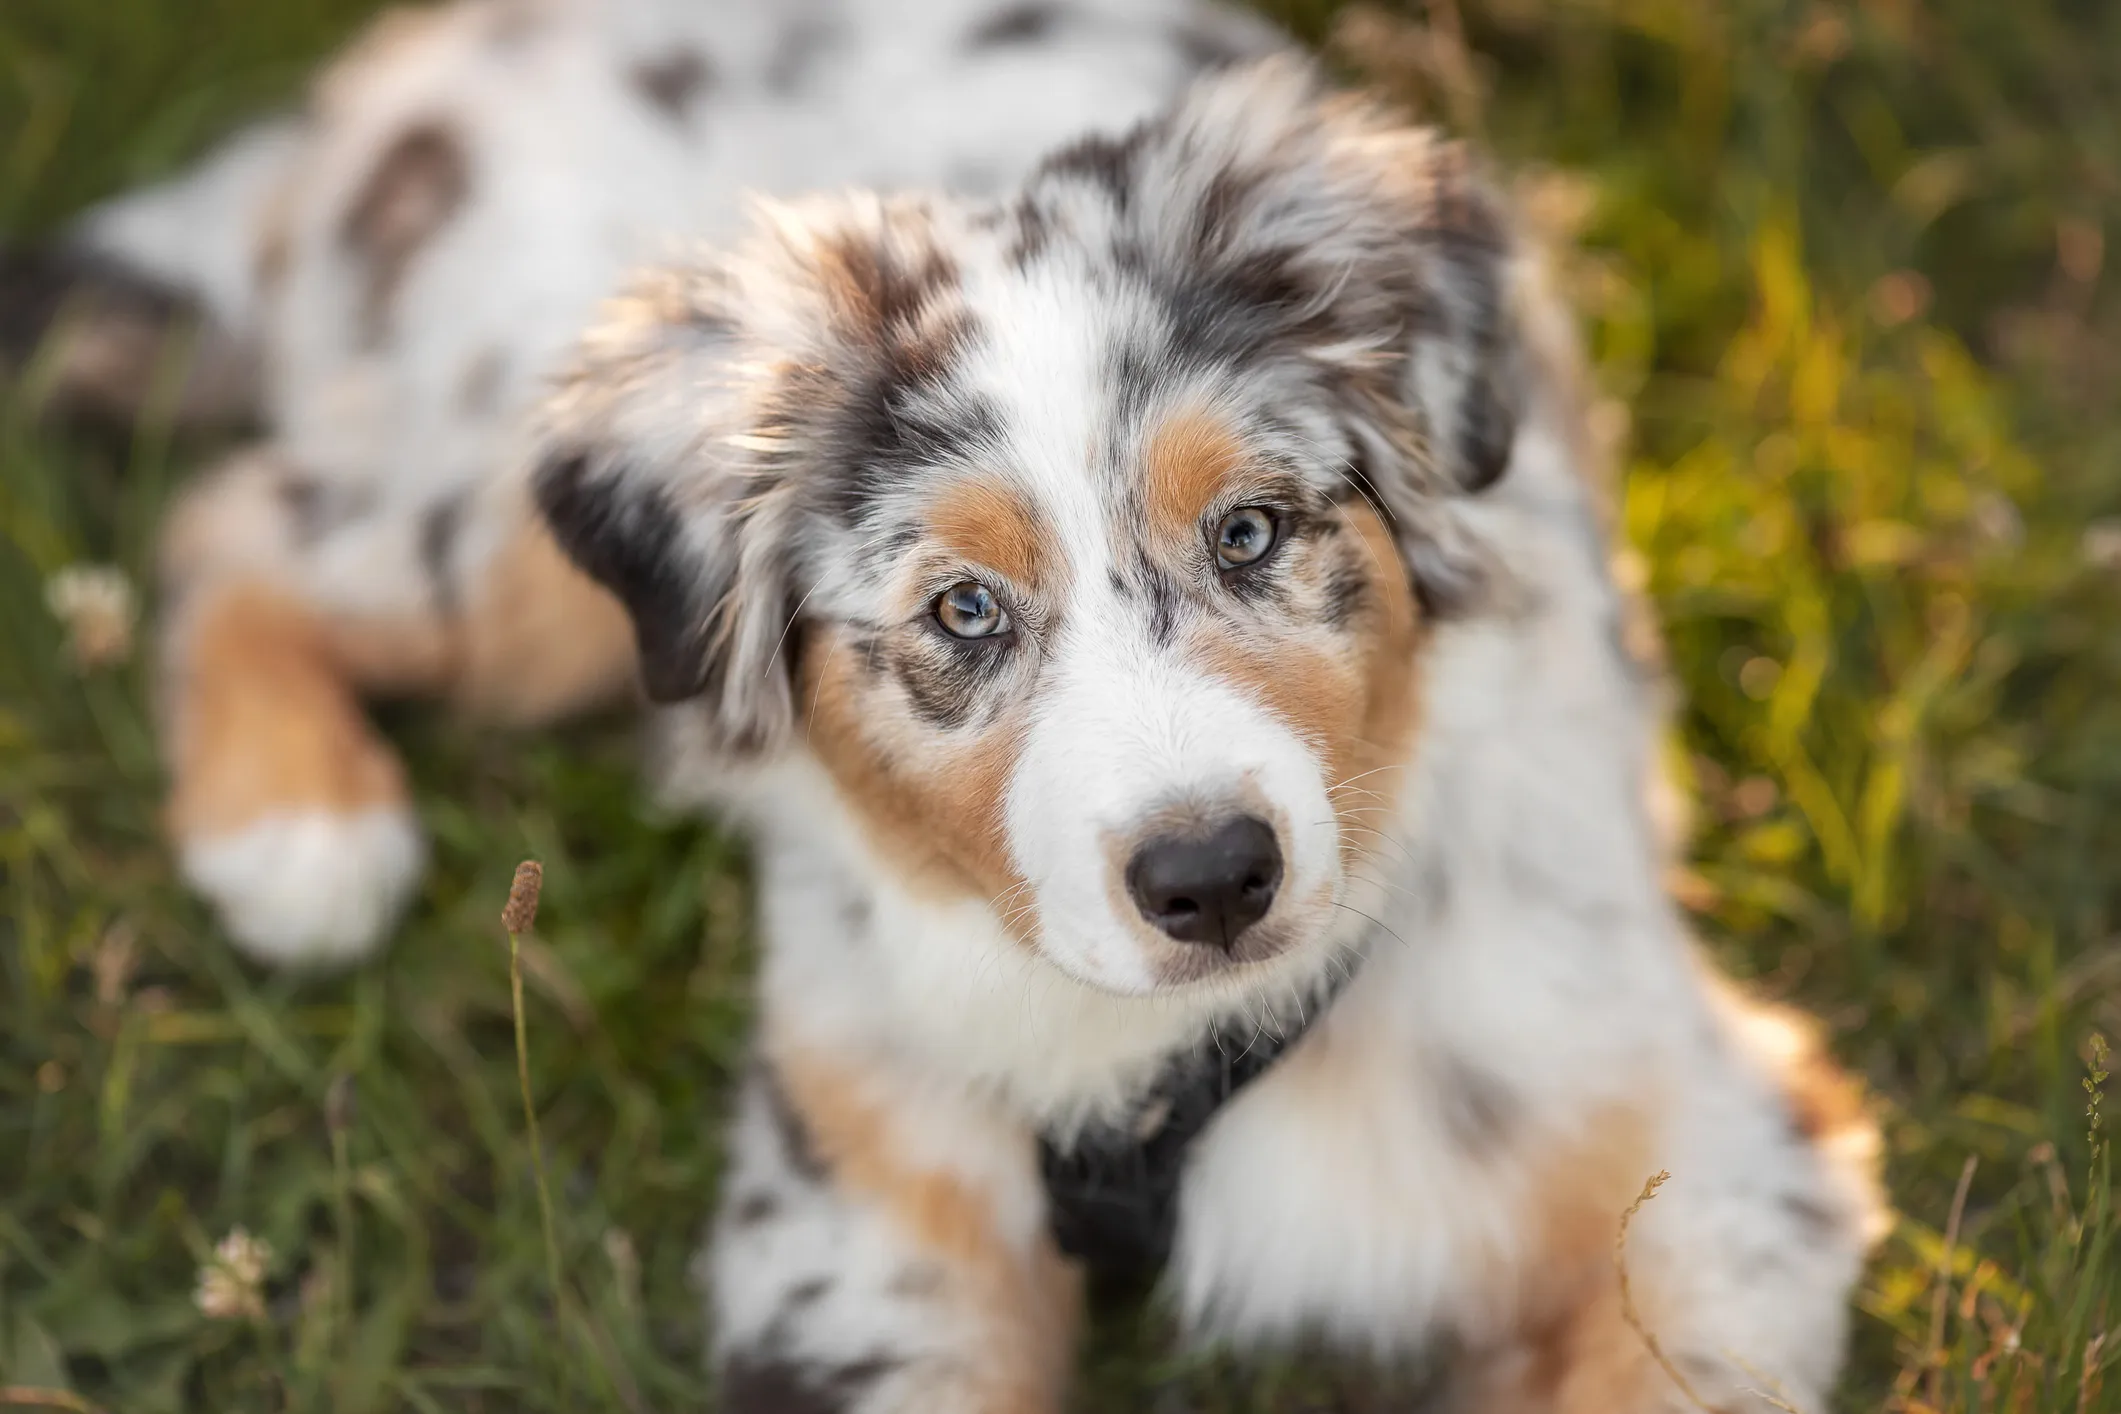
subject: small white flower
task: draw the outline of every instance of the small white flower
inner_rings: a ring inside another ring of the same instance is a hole
[[[113,566],[78,564],[65,567],[52,576],[46,586],[46,602],[51,613],[68,629],[70,651],[76,663],[83,668],[95,668],[121,662],[132,652],[138,602],[132,583],[123,571]]]
[[[213,1259],[200,1268],[194,1300],[201,1312],[212,1319],[260,1318],[264,1316],[263,1285],[272,1254],[269,1244],[237,1226],[217,1245]]]
[[[2092,521],[2082,532],[2080,543],[2080,554],[2085,563],[2092,568],[2103,571],[2121,570],[2121,519],[2108,518]]]
[[[2005,548],[2015,548],[2023,543],[2025,531],[2022,515],[2013,501],[1999,493],[1989,492],[1977,497],[1972,508],[1971,523],[1976,535],[1988,544]]]

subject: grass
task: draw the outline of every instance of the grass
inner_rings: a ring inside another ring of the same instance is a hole
[[[1565,267],[1627,457],[1621,518],[1685,697],[1671,755],[1698,808],[1681,894],[1723,966],[1818,1012],[1877,1098],[1901,1220],[1862,1284],[1841,1409],[2085,1413],[2121,1409],[2121,1292],[2097,1038],[2121,1036],[2121,412],[2121,310],[2106,254],[2121,224],[2121,8],[2085,1],[1435,0],[1419,30],[1374,12],[1340,16],[1338,58],[1531,172],[1526,199],[1579,247]],[[742,1042],[750,945],[742,850],[709,823],[645,817],[624,721],[511,740],[413,710],[389,718],[413,760],[436,867],[387,961],[331,983],[301,985],[242,966],[174,880],[155,825],[158,787],[143,660],[81,671],[43,603],[46,579],[82,560],[144,570],[157,509],[194,454],[148,432],[119,447],[36,429],[8,396],[0,425],[0,1385],[71,1391],[73,1409],[557,1409],[566,1369],[576,1408],[703,1408],[697,1304],[684,1275],[717,1175],[715,1116]],[[13,0],[0,15],[0,233],[33,236],[92,198],[168,168],[237,116],[288,94],[368,0]],[[1166,1352],[1157,1318],[1121,1313],[1097,1331],[1082,1408],[1236,1413],[1404,1408],[1381,1378],[1299,1363],[1252,1372]],[[494,924],[516,860],[546,864],[539,930],[522,940],[530,1058],[566,1291],[554,1301],[516,1082],[508,949]],[[255,1316],[208,1317],[193,1302],[200,1269],[239,1224],[271,1247]],[[1283,16],[1323,41],[1336,6],[1284,0]]]

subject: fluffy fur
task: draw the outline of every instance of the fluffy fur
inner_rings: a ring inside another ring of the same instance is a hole
[[[1211,1118],[1179,1169],[1164,1286],[1193,1338],[1433,1357],[1465,1410],[1643,1414],[1689,1407],[1634,1327],[1644,1325],[1712,1408],[1823,1407],[1844,1345],[1845,1299],[1880,1220],[1874,1130],[1801,1021],[1740,998],[1706,969],[1660,884],[1666,856],[1645,802],[1658,693],[1626,642],[1565,323],[1467,154],[1273,60],[1204,81],[1134,128],[1197,63],[1203,13],[1159,7],[840,7],[851,39],[813,13],[668,2],[584,9],[467,5],[384,31],[323,85],[299,182],[254,192],[268,288],[212,307],[271,351],[273,445],[208,480],[170,527],[170,711],[179,838],[233,842],[199,878],[240,918],[261,825],[298,808],[370,820],[404,790],[353,703],[364,690],[456,691],[491,710],[539,717],[611,690],[636,652],[677,793],[716,801],[754,829],[765,949],[757,1059],[741,1093],[706,1277],[726,1409],[990,1414],[1060,1407],[1081,1277],[1055,1247],[1040,1159],[1160,1130],[1166,1077],[1249,1036],[1303,1035]],[[1139,902],[1137,860],[1242,817],[1275,841],[1264,915],[1213,943],[1183,941]],[[721,244],[662,264],[609,306],[536,414],[531,391],[595,296],[664,229],[707,231]],[[749,138],[713,150],[784,192],[856,178],[913,195],[810,197],[734,227],[735,171],[686,148],[722,130]],[[1657,1170],[1672,1177],[1629,1234],[1630,1313],[1611,1262],[1619,1214]],[[1232,565],[1218,536],[1242,512],[1272,525],[1267,553]],[[981,638],[948,629],[957,592],[1002,614]],[[284,733],[231,731],[277,700],[309,704]]]
[[[1655,698],[1623,640],[1566,356],[1498,208],[1455,147],[1317,89],[1286,61],[1202,86],[1156,123],[1063,150],[1000,203],[852,197],[781,210],[732,255],[650,276],[593,337],[549,415],[539,497],[564,545],[630,605],[674,734],[759,833],[766,935],[763,1035],[709,1266],[727,1375],[857,1410],[1048,1407],[1055,1397],[1052,1304],[1064,1301],[1029,1153],[1134,1116],[1164,1066],[1208,1035],[1286,1026],[1344,970],[1355,974],[1297,1047],[1217,1116],[1185,1165],[1168,1286],[1191,1332],[1245,1346],[1310,1336],[1380,1354],[1457,1351],[1456,1388],[1470,1408],[1602,1411],[1682,1407],[1621,1311],[1611,1256],[1617,1217],[1650,1173],[1675,1175],[1632,1238],[1637,1313],[1718,1408],[1820,1403],[1839,1361],[1844,1297],[1878,1221],[1869,1131],[1789,1021],[1735,1000],[1707,977],[1659,884],[1664,857],[1643,801]],[[1286,868],[1273,910],[1225,951],[1171,942],[1135,913],[1121,876],[1140,840],[1238,810],[1272,821]],[[928,606],[962,580],[983,584],[1013,616],[1005,645],[951,641]],[[1284,538],[1261,567],[1233,576],[1211,559],[1218,520],[1239,506],[1270,507]]]

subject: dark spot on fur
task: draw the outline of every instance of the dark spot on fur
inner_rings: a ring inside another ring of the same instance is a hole
[[[943,637],[940,630],[933,634],[922,633],[919,644],[895,647],[889,654],[891,670],[903,688],[914,713],[929,726],[943,730],[959,729],[972,721],[986,689],[1006,667],[1012,646],[1006,636],[990,639],[937,641]]]
[[[470,193],[470,158],[457,137],[439,124],[427,123],[408,128],[385,150],[342,218],[339,228],[340,245],[364,267],[359,317],[360,340],[365,347],[376,348],[388,337],[394,299],[420,250],[453,218]]]
[[[276,486],[277,498],[287,518],[292,539],[299,545],[312,545],[331,528],[333,518],[328,514],[332,490],[327,484],[306,476],[289,474],[280,478]]]
[[[896,1361],[873,1358],[841,1365],[799,1363],[764,1353],[743,1352],[730,1357],[721,1371],[719,1382],[722,1414],[847,1414],[879,1379],[896,1368]]]
[[[831,1289],[832,1283],[829,1278],[819,1277],[805,1280],[790,1288],[784,1297],[783,1310],[798,1311],[816,1303]]]
[[[779,392],[780,420],[791,424],[810,423],[822,432],[819,461],[840,470],[827,502],[846,524],[858,521],[879,497],[902,489],[910,472],[945,462],[967,459],[999,438],[999,419],[990,402],[953,383],[963,353],[978,338],[978,325],[958,298],[958,267],[935,242],[912,240],[887,249],[874,240],[853,236],[821,244],[817,274],[843,345],[829,364],[791,370]]]
[[[1195,219],[1194,242],[1204,256],[1214,258],[1226,252],[1239,232],[1245,210],[1255,202],[1264,179],[1264,173],[1228,166],[1217,172],[1210,180],[1201,200]]]
[[[592,476],[587,454],[567,451],[548,460],[534,478],[536,501],[561,546],[581,569],[617,594],[632,616],[645,688],[652,700],[674,703],[706,692],[712,678],[703,640],[704,620],[680,551],[681,524],[675,507],[661,488],[630,481],[622,475]]]
[[[1324,617],[1328,626],[1338,631],[1345,631],[1358,619],[1369,601],[1369,581],[1361,564],[1345,559],[1329,570],[1324,583]]]
[[[1477,1157],[1496,1152],[1516,1125],[1520,1102],[1510,1088],[1492,1074],[1461,1059],[1449,1058],[1441,1065],[1438,1083],[1444,1119],[1454,1138],[1469,1153]]]
[[[765,83],[775,93],[789,95],[803,89],[842,37],[825,17],[813,13],[799,16],[783,30],[765,70]]]
[[[800,1178],[814,1184],[824,1182],[828,1175],[822,1159],[817,1153],[807,1126],[787,1096],[774,1069],[762,1059],[754,1064],[754,1079],[766,1103],[784,1159]]]
[[[1255,567],[1225,572],[1219,576],[1223,591],[1233,599],[1255,609],[1286,610],[1289,606],[1289,593],[1280,568],[1283,557],[1276,553],[1270,562]]]
[[[1314,291],[1295,273],[1293,251],[1275,248],[1257,251],[1192,272],[1159,279],[1158,293],[1167,313],[1170,357],[1183,366],[1211,368],[1252,361],[1271,351],[1328,342],[1333,332],[1330,313],[1318,308]]]
[[[1841,1226],[1831,1211],[1815,1200],[1803,1194],[1789,1192],[1781,1195],[1778,1200],[1780,1208],[1795,1221],[1807,1239],[1815,1244],[1824,1245],[1834,1240]]]
[[[692,103],[713,83],[712,70],[704,57],[692,49],[682,47],[659,59],[641,61],[634,65],[629,74],[632,85],[648,103],[674,122],[682,124],[687,120]]]
[[[366,488],[348,488],[296,472],[286,472],[278,478],[276,486],[278,500],[287,517],[290,538],[299,549],[312,546],[339,529],[370,514],[374,509],[374,494]]]
[[[866,936],[873,924],[874,912],[872,903],[866,895],[850,894],[842,900],[839,910],[840,922],[851,938],[861,938]]]
[[[1234,25],[1217,25],[1205,18],[1178,24],[1172,31],[1172,39],[1186,65],[1194,71],[1209,71],[1228,67],[1256,56],[1262,52],[1258,43],[1250,36],[1239,33]]]
[[[772,1192],[760,1191],[743,1195],[735,1201],[730,1211],[730,1222],[737,1227],[754,1227],[769,1221],[781,1212],[781,1201]]]
[[[1154,565],[1146,565],[1140,578],[1148,609],[1148,627],[1151,641],[1159,647],[1168,647],[1175,639],[1182,599],[1180,588],[1170,576]]]
[[[851,235],[820,241],[819,277],[825,284],[843,333],[877,343],[892,337],[904,342],[909,356],[924,343],[910,338],[914,334],[942,335],[945,348],[951,347],[951,328],[929,329],[928,315],[946,313],[957,318],[967,317],[961,309],[942,311],[943,293],[956,285],[960,272],[954,259],[933,237],[921,240],[915,252],[889,248],[864,236]],[[940,360],[913,371],[940,372]]]
[[[1104,193],[1118,214],[1123,216],[1130,210],[1137,163],[1148,135],[1149,129],[1139,128],[1124,137],[1093,135],[1082,138],[1048,157],[1039,169],[1039,176],[1072,179],[1088,183]]]
[[[1012,268],[1020,272],[1039,259],[1049,246],[1051,239],[1051,221],[1046,209],[1030,196],[1020,197],[1012,209],[1016,230],[1004,253]]]
[[[454,613],[460,605],[453,560],[455,546],[467,509],[468,493],[460,491],[445,498],[428,509],[422,517],[419,536],[420,560],[429,581],[431,598],[436,610],[445,615]]]
[[[489,348],[477,355],[466,367],[459,381],[457,395],[459,408],[471,417],[484,417],[495,410],[504,381],[508,362],[506,353],[498,348]]]
[[[971,52],[1035,43],[1048,37],[1068,18],[1067,11],[1058,4],[1030,2],[1013,5],[994,13],[977,25],[966,37],[965,48]]]

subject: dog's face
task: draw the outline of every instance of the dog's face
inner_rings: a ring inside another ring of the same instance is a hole
[[[632,609],[652,695],[693,700],[729,751],[765,752],[797,738],[824,765],[874,844],[916,886],[983,898],[1026,944],[1081,980],[1123,993],[1183,984],[1270,959],[1319,937],[1415,743],[1425,618],[1465,589],[1471,571],[1451,503],[1500,473],[1512,434],[1512,364],[1499,291],[1505,250],[1498,221],[1453,150],[1341,101],[1319,101],[1299,69],[1276,65],[1208,84],[1162,124],[1060,153],[1014,201],[991,209],[854,199],[777,214],[766,236],[713,268],[661,274],[616,309],[555,405],[539,500],[563,545]]]

